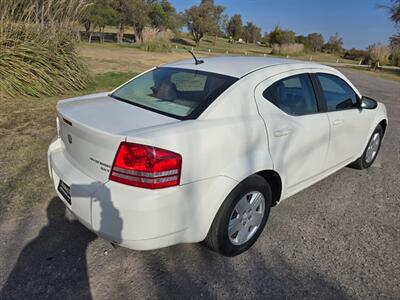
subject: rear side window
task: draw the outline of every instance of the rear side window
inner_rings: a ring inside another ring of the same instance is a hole
[[[285,112],[291,115],[297,115],[295,116],[310,114],[318,112],[317,102],[310,78],[308,74],[300,74],[277,81],[269,87],[263,92],[263,96],[269,101]]]
[[[341,110],[356,108],[357,106],[357,101],[358,97],[354,91],[345,81],[338,77],[333,75],[318,73],[317,77],[320,83],[321,87],[327,106],[327,110],[331,112]]]
[[[148,72],[124,85],[113,93],[110,97],[163,114],[180,119],[188,119],[195,118],[201,114],[208,106],[213,101],[224,91],[238,79],[236,78],[218,74],[185,69],[173,68],[158,68]]]

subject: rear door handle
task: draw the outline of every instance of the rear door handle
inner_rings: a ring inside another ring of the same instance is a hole
[[[344,121],[341,119],[337,119],[333,121],[333,126],[337,126],[341,125]]]
[[[286,129],[277,130],[274,132],[274,136],[276,137],[287,136],[291,134],[293,130],[289,128],[284,128]]]

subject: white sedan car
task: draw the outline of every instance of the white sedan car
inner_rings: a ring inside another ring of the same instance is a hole
[[[57,105],[58,136],[52,142],[48,151],[49,172],[59,197],[85,226],[111,242],[133,249],[142,250],[159,248],[175,244],[205,241],[210,248],[227,256],[234,256],[247,250],[258,238],[266,224],[271,207],[349,164],[360,169],[370,167],[377,156],[387,125],[387,113],[384,105],[362,95],[345,76],[333,68],[317,64],[283,59],[254,57],[213,57],[198,61],[187,60],[156,67],[134,78],[112,92],[79,97],[60,101]]]

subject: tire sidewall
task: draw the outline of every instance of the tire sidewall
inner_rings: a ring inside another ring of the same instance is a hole
[[[381,126],[379,124],[375,129],[371,136],[365,149],[362,158],[362,163],[364,168],[368,168],[373,164],[376,159],[378,155],[382,144],[383,134],[383,130]],[[379,133],[380,137],[380,142],[378,147],[377,152],[375,156],[372,160],[371,162],[367,163],[366,158],[368,146],[369,146],[372,139],[375,134],[375,133]]]
[[[229,194],[217,216],[219,220],[218,239],[219,251],[227,256],[232,256],[240,254],[250,248],[255,242],[262,232],[267,221],[272,203],[272,193],[269,184],[260,176],[256,175],[248,178],[242,182]],[[228,233],[229,223],[231,215],[236,205],[242,197],[252,191],[258,191],[264,196],[265,202],[265,212],[261,223],[258,229],[251,239],[242,245],[235,245],[230,241]]]

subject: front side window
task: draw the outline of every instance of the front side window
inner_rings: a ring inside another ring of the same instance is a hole
[[[291,115],[297,115],[295,116],[310,114],[318,112],[317,102],[310,78],[308,74],[300,74],[277,81],[269,87],[263,92],[263,97],[285,112]]]
[[[197,117],[202,111],[226,89],[238,79],[236,78],[218,74],[185,69],[171,68],[157,68],[148,72],[124,85],[113,93],[111,97],[154,111],[180,119],[193,118]]]
[[[321,87],[327,106],[327,111],[335,111],[356,108],[357,106],[357,101],[358,97],[354,91],[345,81],[338,77],[333,75],[318,73],[317,77],[320,83]]]

